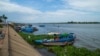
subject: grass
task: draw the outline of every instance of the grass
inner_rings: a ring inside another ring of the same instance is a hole
[[[52,36],[48,35],[37,35],[29,34],[21,32],[18,33],[24,38],[22,39],[25,39],[29,44],[33,44],[35,40],[45,39],[49,39],[54,37],[51,35]],[[31,38],[28,37],[29,35],[30,37]]]
[[[47,48],[51,50],[50,51],[54,52],[57,56],[65,56],[63,55],[68,56],[100,56],[100,49],[99,49],[92,51],[89,50],[85,48],[77,48],[73,46],[67,46],[63,47],[57,46],[53,46],[55,47],[49,47]]]
[[[53,38],[53,36],[43,35],[39,35],[27,34],[20,32],[19,33],[29,44],[33,44],[37,47],[41,48],[45,48],[49,49],[47,50],[56,54],[56,56],[100,56],[100,49],[99,49],[92,51],[89,50],[85,48],[79,48],[72,46],[63,46],[65,47],[59,46],[51,46],[47,47],[42,45],[38,46],[36,46],[36,43],[35,45],[34,40],[42,39],[46,39],[44,38],[48,39]],[[30,36],[30,38],[27,37]]]

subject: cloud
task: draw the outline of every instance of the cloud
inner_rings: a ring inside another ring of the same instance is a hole
[[[44,0],[42,1],[51,2],[55,0],[53,0]]]
[[[60,9],[53,11],[47,11],[43,12],[42,10],[38,10],[28,7],[13,3],[9,1],[10,2],[4,2],[8,0],[2,1],[4,0],[0,1],[0,12],[1,12],[7,15],[9,19],[8,18],[9,21],[20,22],[24,22],[29,23],[29,22],[33,23],[48,22],[60,22],[75,21],[100,21],[100,15],[99,17],[100,14],[96,14],[92,12],[93,13],[84,11],[78,11],[81,10],[89,10],[94,11],[98,11],[100,10],[96,10],[99,8],[97,3],[97,5],[91,3],[91,1],[94,2],[92,0],[90,1],[90,5],[89,3],[88,5],[89,1],[87,3],[86,0],[63,0],[63,1],[67,1],[66,2],[64,2],[66,6],[66,3],[67,2],[67,4],[68,2],[71,8],[72,6],[72,9]],[[75,10],[75,9],[79,9],[80,10]],[[91,9],[91,8],[95,8],[95,9]],[[87,4],[84,4],[85,3]],[[87,8],[88,7],[90,8]]]
[[[6,14],[7,15],[9,19],[8,18],[9,21],[20,22],[29,22],[30,20],[30,22],[34,21],[34,18],[35,20],[38,16],[38,15],[42,14],[42,12],[38,10],[37,10],[27,7],[16,4],[9,2],[7,2],[7,0],[4,1],[4,0],[1,1],[1,0],[0,1],[0,10],[1,14],[0,12],[1,16],[2,14]],[[10,1],[11,0],[9,0],[9,1]]]
[[[11,12],[24,13],[36,14],[41,13],[40,11],[26,7],[12,3],[1,1],[0,2],[0,11],[5,11],[3,12],[7,11],[5,12]]]
[[[66,4],[67,3],[69,3],[69,6],[73,9],[77,9],[81,10],[88,11],[100,12],[100,2],[99,4],[100,0],[64,0],[62,1]],[[66,6],[65,5],[65,7],[66,7]]]
[[[5,2],[9,2],[11,0],[0,0],[1,1]]]

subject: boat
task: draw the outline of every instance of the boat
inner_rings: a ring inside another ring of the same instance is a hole
[[[61,33],[57,32],[49,32],[48,35],[52,35],[56,34],[59,35]]]
[[[33,32],[33,28],[31,27],[24,27],[26,28],[21,28],[21,30],[22,32],[31,33]]]
[[[45,27],[45,25],[39,25],[39,27]]]
[[[35,27],[33,27],[30,25],[26,26],[22,26],[21,28],[21,31],[27,33],[32,33],[36,31],[37,31],[39,30]]]
[[[74,43],[76,37],[74,33],[70,33],[65,37],[59,37],[59,40],[49,39],[50,40],[45,39],[41,40],[35,40],[35,43],[45,45],[69,45]]]

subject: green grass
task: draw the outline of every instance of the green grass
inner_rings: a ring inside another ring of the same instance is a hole
[[[59,46],[56,46],[52,47],[48,47],[48,49],[52,52],[53,52],[58,56],[65,56],[63,55],[68,56],[100,56],[100,49],[99,49],[92,51],[89,50],[85,48],[77,48],[73,46],[67,46],[63,47]]]
[[[48,39],[53,38],[53,36],[43,35],[39,35],[27,34],[20,32],[19,33],[23,38],[24,39],[30,44],[33,44],[37,47],[41,48],[45,48],[49,49],[47,50],[56,54],[56,56],[100,56],[100,49],[99,49],[92,51],[89,50],[85,48],[79,48],[72,46],[63,46],[65,47],[57,46],[51,46],[47,47],[42,45],[37,46],[34,42],[34,40],[45,39],[45,38]],[[30,36],[30,38],[27,37]]]
[[[21,32],[18,33],[24,38],[22,39],[25,39],[29,44],[33,44],[34,40],[47,39],[53,38],[52,34],[51,36],[49,35],[38,35],[28,34]],[[30,36],[30,38],[27,37]]]

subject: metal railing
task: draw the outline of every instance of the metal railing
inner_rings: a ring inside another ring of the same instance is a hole
[[[8,31],[8,56],[12,56],[11,53],[11,45],[10,36],[9,25],[7,25]]]

